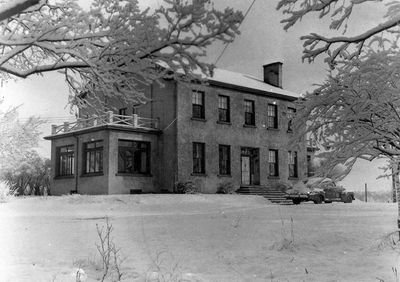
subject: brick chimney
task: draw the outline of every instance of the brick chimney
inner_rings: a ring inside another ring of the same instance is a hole
[[[280,88],[282,88],[282,62],[275,62],[273,63],[267,64],[263,66],[264,80],[264,82]]]

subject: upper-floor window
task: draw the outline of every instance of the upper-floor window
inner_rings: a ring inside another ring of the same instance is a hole
[[[57,162],[56,175],[59,176],[66,176],[73,175],[74,173],[74,145],[68,145],[66,146],[58,147],[56,150],[57,158]]]
[[[218,98],[218,103],[219,119],[217,119],[221,122],[225,122],[229,123],[230,121],[230,98],[227,96],[219,95]]]
[[[205,117],[204,97],[204,92],[200,91],[194,91],[193,89],[192,94],[192,117],[195,118],[204,119]]]
[[[92,142],[84,143],[84,171],[82,171],[86,174],[95,173],[101,173],[103,170],[103,141],[96,141]]]
[[[138,141],[122,140],[118,140],[118,173],[145,174],[150,174],[150,142]]]
[[[293,130],[293,119],[295,115],[296,111],[296,109],[294,108],[288,107],[287,113],[288,125],[288,132],[292,132]]]
[[[279,171],[278,154],[278,150],[269,150],[268,163],[269,161],[269,176],[279,176]]]
[[[127,108],[120,108],[118,111],[119,118],[118,116],[117,119],[118,123],[123,124],[127,123],[126,122],[125,120],[127,115]]]
[[[273,104],[268,104],[267,113],[267,122],[268,128],[272,128],[277,129],[278,127],[278,120],[277,105]]]
[[[231,163],[230,150],[230,146],[228,145],[219,145],[219,174],[222,175],[230,175],[231,173]]]
[[[193,142],[193,173],[202,174],[206,173],[205,172],[205,143]]]
[[[255,125],[255,114],[254,105],[254,101],[250,100],[244,100],[245,116],[245,125]]]
[[[293,151],[289,151],[288,154],[289,175],[289,177],[293,178],[297,178],[298,176],[298,163],[297,152]]]

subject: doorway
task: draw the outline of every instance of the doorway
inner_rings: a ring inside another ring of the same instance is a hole
[[[257,148],[242,147],[241,150],[241,184],[249,186],[250,185],[259,185],[260,183],[259,164],[259,149]]]

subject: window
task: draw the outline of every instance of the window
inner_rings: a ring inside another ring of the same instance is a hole
[[[309,177],[313,177],[315,174],[315,168],[312,161],[312,156],[308,155],[307,156],[307,176]]]
[[[277,109],[277,105],[273,104],[268,104],[267,113],[268,118],[267,121],[268,128],[272,128],[277,129],[278,127],[278,122]]]
[[[84,169],[84,173],[86,174],[103,172],[103,141],[96,141],[92,142],[89,142],[84,144],[84,162],[85,164]]]
[[[245,125],[255,125],[255,116],[254,105],[254,101],[248,100],[244,100],[245,114]]]
[[[127,108],[122,108],[118,110],[118,116],[119,114],[118,121],[119,119],[118,123],[122,124],[126,124],[126,122],[124,121],[126,118],[127,112]]]
[[[293,178],[297,178],[298,177],[297,162],[297,152],[295,152],[289,151],[288,153],[289,173],[289,177]]]
[[[195,118],[203,119],[205,118],[204,101],[204,92],[198,91],[193,91],[192,94],[192,117]]]
[[[118,140],[118,173],[143,174],[150,174],[150,142],[121,140]]]
[[[228,145],[219,145],[219,174],[222,175],[230,175],[231,173],[231,167],[230,150],[230,146]]]
[[[134,104],[132,107],[132,114],[139,114],[139,110],[141,105],[144,105],[142,104]]]
[[[269,164],[269,176],[279,176],[279,171],[278,154],[278,150],[269,150],[269,154],[268,158]]]
[[[288,107],[287,115],[288,121],[288,132],[292,132],[293,130],[292,126],[293,122],[293,119],[296,112],[296,109],[294,108]]]
[[[205,172],[205,145],[204,143],[200,143],[194,142],[193,145],[193,173],[202,174],[206,173]]]
[[[230,121],[230,100],[228,96],[224,96],[220,95],[218,97],[218,103],[219,117],[219,121],[221,122],[225,122],[229,123]]]
[[[56,175],[59,176],[66,176],[73,175],[74,173],[74,145],[67,145],[69,146],[58,147],[56,152],[57,154],[57,171]]]

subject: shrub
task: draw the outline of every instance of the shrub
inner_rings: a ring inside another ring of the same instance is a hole
[[[15,189],[11,189],[6,183],[0,181],[0,203],[4,203],[9,201],[12,198],[17,195],[17,193]]]
[[[193,182],[189,181],[179,181],[181,182],[177,182],[175,186],[175,192],[179,194],[194,194],[199,192],[199,190]]]
[[[293,186],[288,183],[283,182],[279,182],[275,184],[274,187],[274,188],[283,192],[287,192],[285,191],[289,189]]]
[[[220,183],[217,189],[217,194],[231,194],[235,193],[236,190],[232,182],[226,181],[228,182],[224,182]]]

